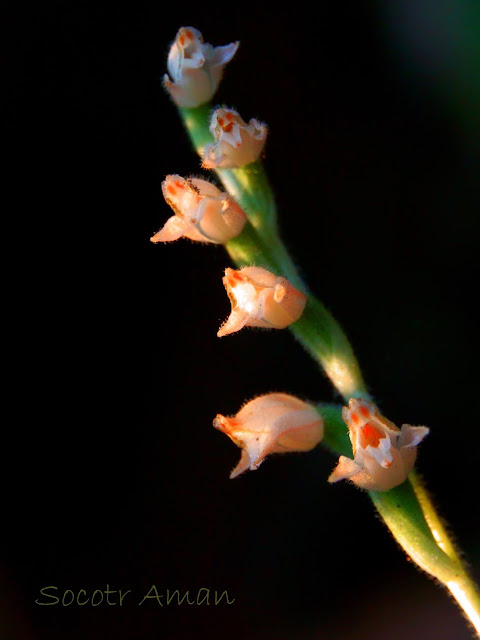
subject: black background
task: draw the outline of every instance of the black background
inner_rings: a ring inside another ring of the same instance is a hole
[[[213,45],[242,41],[214,101],[238,108],[245,119],[257,117],[270,125],[265,163],[277,195],[283,234],[310,285],[341,322],[352,341],[375,399],[392,421],[428,425],[432,430],[422,447],[418,466],[478,576],[480,560],[478,521],[477,286],[473,276],[478,238],[478,124],[474,120],[480,55],[473,36],[480,30],[470,2],[323,2],[313,10],[296,2],[291,6],[141,2],[126,4],[59,2],[4,7],[3,147],[7,166],[4,172],[4,287],[9,328],[4,334],[7,395],[3,456],[4,524],[0,637],[41,639],[218,638],[351,640],[466,639],[472,636],[450,598],[407,561],[375,514],[367,496],[346,483],[330,486],[325,482],[336,460],[324,450],[269,459],[258,471],[229,481],[240,450],[210,426],[215,413],[234,414],[245,400],[270,391],[286,391],[317,402],[336,398],[325,378],[287,332],[245,331],[218,341],[215,333],[230,309],[220,278],[229,262],[222,248],[183,242],[154,246],[148,240],[170,215],[159,188],[166,173],[199,174],[199,164],[173,106],[161,86],[167,52],[179,26],[196,26]],[[122,606],[40,606],[35,603],[43,586],[92,590],[109,588],[133,591]],[[234,605],[161,607],[154,601],[137,606],[152,584],[169,590],[227,589]]]

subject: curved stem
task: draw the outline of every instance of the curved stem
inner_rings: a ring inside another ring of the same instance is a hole
[[[254,227],[247,221],[241,234],[229,241],[224,245],[232,260],[238,267],[248,266],[254,264],[258,266],[263,266],[274,272],[278,272],[279,268],[269,249],[263,242]]]
[[[178,109],[184,125],[189,135],[190,139],[198,154],[202,156],[205,145],[214,142],[209,130],[209,124],[212,108],[210,102],[198,107],[192,108],[181,107]]]
[[[417,474],[413,471],[403,484],[387,492],[369,492],[370,497],[380,515],[394,537],[407,554],[420,568],[440,581],[448,588],[480,636],[480,596],[431,501],[426,490]],[[292,332],[312,356],[324,369],[334,385],[344,398],[355,397],[368,397],[359,366],[349,342],[342,329],[320,301],[309,294],[308,302],[302,317],[289,327]],[[264,243],[252,225],[248,223],[241,234],[227,244],[226,248],[234,262],[239,266],[256,263],[275,271],[279,269],[279,264],[271,251],[271,246]],[[318,408],[325,421],[324,443],[338,454],[353,457],[347,430],[343,421],[340,408],[335,405],[322,405]]]
[[[368,492],[382,518],[396,539],[410,558],[421,568],[444,584],[452,594],[480,637],[480,594],[478,588],[468,574],[456,550],[453,557],[441,548],[436,537],[436,530],[431,528],[432,519],[428,520],[417,497],[413,484],[418,484],[418,478],[411,473],[403,484],[387,492]],[[444,531],[442,546],[451,550],[454,546]],[[434,510],[430,502],[430,518]],[[439,518],[435,512],[435,519]]]
[[[440,548],[456,562],[461,563],[462,560],[449,536],[444,524],[436,511],[429,495],[419,475],[414,470],[409,475],[412,486],[425,518],[428,524],[434,538]]]
[[[349,342],[340,326],[320,301],[315,298],[312,294],[308,294],[307,305],[300,319],[291,325],[289,329],[304,347],[325,371],[334,385],[347,400],[351,397],[369,397],[360,370],[359,366]],[[251,224],[247,223],[240,235],[228,242],[225,246],[233,261],[239,266],[244,266],[250,264],[259,264],[279,273],[285,273],[278,261],[278,256],[271,250],[271,246],[265,244]]]
[[[241,168],[227,169],[217,169],[216,172],[225,187],[229,192],[242,206],[252,224],[262,237],[268,236],[269,231],[276,228],[277,220],[277,211],[273,193],[261,161],[259,160]]]
[[[473,626],[480,639],[480,595],[477,588],[467,576],[460,576],[459,578],[447,582],[446,585],[464,612],[467,619]]]
[[[346,400],[352,397],[368,397],[368,393],[352,348],[341,327],[320,301],[309,293],[279,235],[276,222],[276,209],[273,194],[260,162],[240,169],[216,171],[225,187],[246,211],[250,221],[239,236],[224,245],[237,266],[260,264],[279,274],[285,275],[294,285],[309,295],[303,316],[290,326],[290,330],[325,371],[335,387]],[[385,492],[368,492],[374,505],[396,540],[413,561],[421,568],[444,584],[452,594],[480,636],[480,596],[431,501],[418,475],[412,472],[403,484]],[[345,424],[342,419],[340,409],[334,405],[322,405],[318,408],[325,421],[325,444],[338,453],[352,457],[352,452]],[[184,124],[198,153],[202,154],[204,146],[212,140],[208,127],[210,104],[194,109],[180,109]]]
[[[480,593],[465,569],[462,562],[417,474],[411,471],[407,480],[401,485],[386,492],[369,492],[370,497],[383,520],[397,541],[409,557],[423,570],[443,583],[450,591],[480,637]],[[324,443],[338,454],[352,456],[351,442],[345,432],[341,432],[342,419],[340,407],[336,405],[320,404],[317,409],[324,419],[325,428]]]
[[[244,210],[251,224],[268,247],[269,251],[277,264],[277,271],[289,280],[295,287],[306,293],[307,289],[300,277],[293,261],[280,237],[277,224],[277,210],[273,192],[261,160],[259,160],[244,167],[231,169],[217,169],[216,173],[225,188]],[[196,108],[178,108],[184,125],[198,154],[202,157],[205,145],[214,141],[208,127],[212,106],[208,103]]]
[[[247,215],[249,220],[277,263],[280,273],[285,277],[297,288],[307,294],[307,287],[300,277],[296,267],[279,234],[277,223],[277,210],[274,195],[263,166],[262,162],[259,160],[244,167],[235,169],[218,169],[216,172],[224,186],[240,205]]]
[[[299,320],[288,327],[294,335],[319,363],[335,387],[346,400],[352,397],[369,397],[358,363],[348,339],[340,326],[322,303],[310,294],[304,312]]]

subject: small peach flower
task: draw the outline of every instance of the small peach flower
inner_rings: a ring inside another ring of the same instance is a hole
[[[228,435],[235,444],[242,448],[240,462],[230,474],[231,479],[249,469],[256,470],[268,454],[298,451],[302,452],[311,450],[322,440],[324,431],[323,420],[314,407],[291,395],[280,393],[272,393],[255,398],[247,403],[235,416],[230,418],[218,414],[213,423],[214,427]]]
[[[207,169],[226,168],[236,168],[244,166],[257,160],[261,153],[265,144],[267,133],[266,125],[253,118],[247,125],[236,111],[219,107],[212,115],[210,126],[210,130],[216,142],[205,146],[202,166]]]
[[[347,478],[361,488],[369,490],[386,491],[404,482],[414,465],[417,453],[417,446],[429,432],[429,428],[422,426],[412,426],[404,424],[401,429],[381,415],[374,403],[361,399],[350,399],[348,408],[343,407],[342,416],[349,429],[349,435],[352,445],[354,460],[341,455],[337,466],[328,479],[332,483]]]
[[[215,186],[208,181],[197,178],[191,178],[187,180],[177,175],[168,175],[162,184],[162,189],[165,200],[174,209],[175,215],[168,219],[164,227],[151,238],[153,243],[174,241],[183,236],[195,241],[222,244],[236,236],[241,232],[246,221],[246,216],[242,210],[228,194],[222,192]]]
[[[303,312],[307,299],[305,295],[296,289],[284,277],[278,277],[266,269],[259,267],[251,266],[236,270],[227,267],[223,281],[224,285],[231,302],[232,308],[230,316],[216,334],[220,337],[236,332],[245,326],[282,329],[299,319]]]
[[[209,102],[215,93],[222,78],[224,67],[233,57],[239,45],[238,41],[225,46],[216,47],[204,42],[201,32],[192,27],[181,27],[170,50],[167,63],[168,71],[171,77],[164,75],[164,85],[178,107],[196,107]]]

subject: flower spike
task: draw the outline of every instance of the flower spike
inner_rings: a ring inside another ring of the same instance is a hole
[[[222,192],[210,182],[197,178],[185,179],[177,175],[168,175],[162,184],[162,189],[165,200],[172,208],[175,213],[166,223],[163,228],[150,239],[153,243],[174,241],[183,236],[195,241],[223,244],[239,234],[242,230],[246,221],[246,216],[243,211],[229,195]]]
[[[202,33],[193,27],[181,27],[178,32],[169,52],[167,64],[169,74],[164,74],[164,85],[177,106],[190,108],[199,106],[210,101],[217,89],[221,80],[225,65],[232,59],[238,48],[239,42],[232,43],[226,46],[214,47],[208,43],[204,43]]]
[[[341,455],[338,464],[328,480],[332,483],[347,478],[362,489],[377,491],[386,491],[404,482],[414,465],[417,453],[417,446],[429,432],[429,428],[422,426],[412,426],[404,424],[401,429],[381,415],[374,404],[362,399],[350,399],[348,408],[343,407],[342,416],[349,429],[349,435],[352,445],[354,460]]]
[[[302,452],[311,450],[322,440],[324,431],[323,420],[314,407],[291,395],[280,393],[272,393],[255,398],[248,403],[233,417],[229,418],[218,414],[213,423],[214,427],[229,436],[236,445],[242,448],[241,459],[230,475],[231,479],[249,469],[256,470],[268,454],[298,451]]]
[[[222,337],[240,330],[245,326],[282,329],[288,326],[300,318],[305,307],[307,299],[305,295],[296,289],[284,277],[278,277],[264,268],[251,266],[236,270],[227,267],[223,282],[231,302],[232,309],[229,317],[217,333],[218,337]]]
[[[205,146],[202,166],[207,169],[228,168],[238,168],[256,161],[259,157],[266,142],[267,126],[254,118],[247,124],[235,110],[219,108],[212,115],[210,126],[210,130],[216,142]]]

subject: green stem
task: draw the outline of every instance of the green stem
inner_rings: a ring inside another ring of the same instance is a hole
[[[207,103],[195,108],[187,108],[183,107],[179,108],[179,112],[182,118],[183,123],[198,154],[202,156],[205,145],[213,142],[213,138],[209,130],[210,115],[212,110],[211,104]]]
[[[316,408],[321,415],[324,421],[324,435],[322,443],[326,446],[331,449],[333,453],[351,458],[353,458],[351,442],[341,414],[341,407],[335,404],[320,403]]]
[[[459,556],[416,473],[412,472],[404,483],[387,492],[368,492],[378,512],[399,544],[410,558],[421,568],[444,584],[452,594],[480,636],[480,593],[465,569]],[[352,457],[351,443],[345,430],[340,407],[329,404],[321,404],[316,407],[324,420],[325,428],[324,443],[338,454]]]
[[[300,290],[306,293],[307,289],[300,277],[294,263],[284,245],[280,237],[277,224],[277,210],[273,192],[261,160],[259,160],[244,167],[232,169],[217,169],[216,173],[225,188],[244,210],[250,222],[268,248],[269,252],[277,263],[277,270]],[[185,127],[198,154],[202,156],[206,144],[215,142],[208,128],[212,109],[209,103],[196,108],[180,108],[179,111]]]
[[[416,496],[409,477],[404,483],[388,491],[380,492],[370,491],[369,494],[378,511],[398,542],[409,556],[424,570],[431,575],[436,577],[445,584],[449,580],[457,579],[462,569],[445,553],[439,547],[432,534]]]
[[[369,397],[359,366],[348,339],[340,326],[320,301],[310,294],[304,312],[299,320],[288,327],[294,335],[319,363],[335,387],[346,400],[352,397]]]
[[[304,347],[325,371],[334,385],[347,400],[351,397],[368,397],[358,364],[347,338],[340,326],[319,300],[309,293],[306,307],[300,319],[291,325],[289,329]],[[267,268],[277,273],[284,273],[282,266],[276,261],[277,255],[271,251],[271,246],[266,246],[253,226],[247,222],[241,234],[226,244],[226,248],[235,264],[240,267],[250,264],[256,264]]]
[[[238,237],[227,243],[226,247],[236,265],[260,264],[285,277],[296,287],[308,295],[308,302],[302,317],[289,327],[293,334],[325,371],[332,382],[345,399],[352,397],[369,397],[358,364],[348,340],[341,328],[321,302],[309,293],[280,237],[277,226],[277,214],[273,192],[260,160],[240,169],[218,169],[217,173],[228,191],[246,212],[250,223]],[[198,153],[202,155],[204,146],[214,140],[208,129],[211,107],[209,103],[192,109],[183,108],[179,110],[185,126]]]
[[[257,162],[241,169],[216,171],[226,188],[244,209],[250,221],[239,236],[225,245],[234,263],[239,267],[251,264],[258,264],[288,278],[292,284],[309,295],[307,305],[301,318],[290,326],[290,330],[325,371],[335,387],[346,400],[352,397],[368,397],[368,393],[352,348],[341,327],[320,301],[309,293],[279,235],[274,197],[261,163]],[[419,477],[413,471],[403,484],[387,492],[370,491],[369,495],[382,518],[399,544],[413,561],[425,571],[436,578],[448,588],[480,636],[480,596],[431,501]],[[318,408],[325,421],[325,444],[339,454],[353,457],[347,430],[341,416],[341,409],[334,405],[322,405]],[[195,109],[180,109],[184,124],[198,153],[202,155],[204,146],[212,141],[208,126],[211,107],[207,104]]]
[[[263,166],[262,162],[259,160],[244,167],[231,169],[219,169],[215,171],[225,187],[229,192],[242,206],[247,214],[250,221],[261,236],[268,236],[271,230],[276,229],[277,221],[277,211],[274,196]]]
[[[443,542],[441,547],[436,537],[436,530],[431,528],[432,521],[427,518],[418,499],[414,485],[418,485],[418,478],[412,472],[403,484],[386,492],[369,492],[371,498],[382,518],[397,541],[408,555],[418,566],[445,585],[450,591],[480,637],[480,594],[477,587],[469,575],[456,551],[452,555],[446,550],[454,548],[445,531],[442,535]],[[434,510],[430,502],[430,517]],[[435,512],[435,519],[439,518]],[[448,545],[444,544],[448,538]]]
[[[218,169],[216,172],[225,188],[235,199],[246,213],[249,220],[267,247],[280,268],[281,274],[300,290],[307,294],[307,288],[299,275],[296,267],[290,255],[282,242],[277,225],[277,210],[273,193],[261,160],[257,161],[241,168],[233,169]]]
[[[411,483],[413,473],[408,480],[398,487],[385,492],[370,491],[369,494],[377,509],[403,548],[424,570],[433,575],[437,570],[439,561],[443,565],[444,571],[451,571],[453,565],[459,564],[438,547]],[[340,406],[329,404],[319,404],[317,409],[323,418],[325,427],[324,443],[336,453],[352,458],[352,447],[343,420]],[[453,577],[450,572],[447,577]]]
[[[452,594],[480,636],[480,596],[474,583],[469,576],[419,477],[413,471],[403,484],[387,492],[368,492],[378,512],[396,540],[411,559],[421,568],[444,584]],[[301,318],[289,327],[292,332],[312,356],[324,369],[334,385],[346,400],[350,397],[368,397],[359,366],[349,342],[342,329],[320,301],[309,294],[307,305]],[[282,261],[278,262],[278,254],[273,255],[270,245],[264,242],[249,222],[242,233],[236,238],[227,243],[226,248],[232,259],[239,267],[254,263],[262,265],[274,271],[282,271]],[[347,429],[341,415],[341,409],[334,405],[321,405],[320,411],[325,421],[324,444],[338,454],[353,458]]]
[[[461,563],[461,558],[449,536],[444,524],[437,513],[429,495],[419,475],[413,470],[409,476],[411,483],[417,499],[422,509],[422,511],[434,538],[441,549],[456,562]]]
[[[258,266],[262,266],[274,272],[278,272],[279,268],[269,249],[266,246],[250,222],[247,222],[244,227],[243,232],[225,244],[225,247],[236,266],[241,267],[254,264]]]
[[[276,205],[273,193],[261,161],[257,161],[240,168],[226,169],[220,168],[215,171],[225,187],[243,208],[250,221],[261,237],[269,236],[270,231],[276,229],[277,219]],[[185,127],[198,154],[202,156],[206,145],[215,142],[209,130],[210,115],[212,110],[211,104],[208,103],[196,108],[180,108],[179,111]]]
[[[480,594],[478,589],[469,576],[465,573],[456,579],[447,582],[446,586],[464,612],[467,619],[473,626],[480,639]]]

